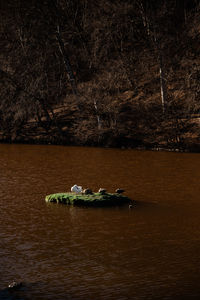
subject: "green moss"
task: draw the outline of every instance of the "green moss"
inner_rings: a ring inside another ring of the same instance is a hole
[[[87,195],[70,193],[57,193],[55,194],[48,195],[44,198],[46,202],[52,202],[65,204],[70,205],[91,206],[108,206],[119,205],[130,202],[131,200],[127,197],[123,195],[119,194],[117,194],[107,193],[103,195],[99,193],[95,193],[91,195]]]

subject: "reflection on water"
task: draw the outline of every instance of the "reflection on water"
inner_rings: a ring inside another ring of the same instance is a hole
[[[199,196],[200,154],[159,153],[144,151],[52,146],[0,145],[0,209],[1,213],[0,244],[0,300],[8,296],[6,288],[12,280],[25,282],[22,288],[11,295],[15,299],[199,299],[200,295],[199,279],[200,267],[199,259],[200,243],[200,223],[199,219],[200,205]],[[66,191],[75,183],[96,190],[101,187],[113,192],[118,186],[124,188],[128,196],[137,201],[133,209],[129,209],[127,205],[121,208],[84,208],[44,203],[45,194]]]

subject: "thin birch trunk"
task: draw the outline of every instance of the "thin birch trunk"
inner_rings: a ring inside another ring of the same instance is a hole
[[[164,70],[163,63],[162,55],[163,54],[159,53],[159,65],[160,81],[160,88],[161,100],[163,113],[165,113],[166,107],[166,86]]]
[[[96,100],[94,97],[93,104],[94,102],[94,106],[96,113],[97,118],[98,130],[102,129],[101,128],[101,119],[99,114],[98,113],[98,109]]]
[[[97,123],[98,129],[101,129],[101,119],[99,115],[98,110],[96,99],[94,98],[93,102],[94,104],[94,108],[96,112],[97,119]]]

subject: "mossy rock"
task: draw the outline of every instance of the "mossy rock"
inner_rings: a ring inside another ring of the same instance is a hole
[[[95,193],[87,195],[70,193],[57,193],[55,194],[51,194],[46,196],[45,199],[46,202],[52,202],[70,205],[83,206],[108,206],[121,205],[127,203],[129,203],[131,200],[127,197],[123,195],[119,194],[105,193],[107,194]]]

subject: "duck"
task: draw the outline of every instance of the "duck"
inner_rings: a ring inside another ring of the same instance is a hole
[[[124,190],[120,188],[118,188],[118,190],[117,188],[115,192],[119,194],[121,194],[126,190]]]
[[[101,187],[98,191],[98,193],[99,193],[103,195],[107,193],[106,189],[102,188]]]
[[[87,188],[83,190],[83,194],[88,195],[92,195],[93,193],[91,189]]]

